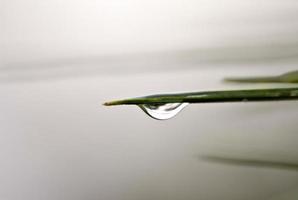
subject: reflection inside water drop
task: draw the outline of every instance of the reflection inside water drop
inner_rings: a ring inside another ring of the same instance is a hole
[[[173,117],[181,111],[184,107],[188,105],[188,103],[168,103],[166,104],[142,104],[138,105],[143,111],[151,117],[155,119],[162,120],[169,119]]]

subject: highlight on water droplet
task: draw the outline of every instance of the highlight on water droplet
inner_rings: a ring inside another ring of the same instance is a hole
[[[173,117],[177,114],[190,103],[167,103],[165,104],[142,104],[138,105],[143,111],[151,117],[158,120],[164,120],[169,119]]]

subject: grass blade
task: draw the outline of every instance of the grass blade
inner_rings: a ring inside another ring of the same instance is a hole
[[[142,97],[125,99],[121,100],[112,101],[104,103],[105,106],[126,105],[137,104],[135,105],[146,104],[150,104],[154,105],[172,103],[205,103],[234,102],[238,102],[265,101],[270,101],[293,100],[298,100],[298,88],[277,88],[273,89],[264,89],[242,90],[237,90],[215,91],[208,91],[187,93],[167,94],[154,95]]]
[[[233,77],[225,78],[224,81],[228,82],[247,83],[298,83],[298,71],[290,71],[292,72],[285,73],[278,76],[274,76],[256,77]]]
[[[205,161],[217,163],[221,164],[225,164],[239,166],[257,167],[270,168],[275,168],[282,169],[293,170],[298,171],[298,163],[292,162],[288,162],[276,161],[261,159],[257,159],[237,158],[233,158],[217,156],[201,156],[200,158],[204,160]]]

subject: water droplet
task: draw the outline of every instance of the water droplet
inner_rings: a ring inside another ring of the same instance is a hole
[[[166,104],[140,104],[139,107],[147,114],[151,117],[158,120],[164,120],[169,119],[173,117],[177,114],[185,107],[189,104],[187,103],[168,103]]]

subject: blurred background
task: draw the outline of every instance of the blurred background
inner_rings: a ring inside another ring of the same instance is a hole
[[[192,0],[187,1],[177,0],[150,1],[140,0],[87,0],[53,0],[49,1],[27,0],[0,0],[0,188],[0,200],[96,200],[161,200],[204,199],[250,200],[254,199],[271,200],[298,199],[297,102],[244,103],[191,105],[174,118],[166,121],[157,121],[150,118],[135,106],[105,107],[100,104],[108,100],[159,93],[248,88],[287,87],[291,85],[265,84],[223,84],[222,78],[229,76],[277,75],[284,72],[298,69],[298,2],[294,0],[224,0],[220,1]]]

